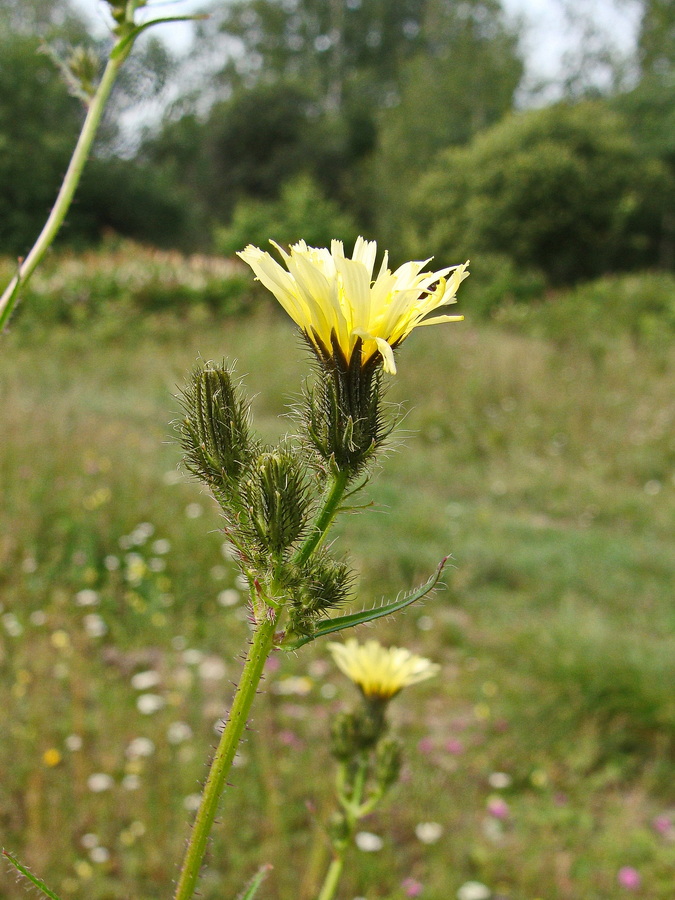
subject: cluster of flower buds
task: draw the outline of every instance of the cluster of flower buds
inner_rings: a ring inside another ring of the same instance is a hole
[[[286,602],[288,611],[287,633],[291,635],[311,635],[315,620],[341,605],[348,597],[352,580],[351,570],[343,561],[334,560],[324,547],[303,559],[298,552],[303,539],[307,536],[321,489],[299,441],[296,446],[286,439],[275,447],[265,447],[252,435],[250,407],[227,367],[208,363],[193,372],[191,380],[181,397],[186,414],[179,427],[187,468],[207,484],[223,510],[226,534],[235,546],[240,566],[252,586],[254,613],[264,612],[259,603],[261,597],[274,602]]]
[[[236,549],[239,565],[250,586],[250,597],[256,622],[271,609],[284,615],[284,629],[276,643],[290,650],[318,636],[389,614],[430,591],[441,571],[416,594],[374,610],[326,619],[349,598],[353,577],[346,563],[333,559],[322,542],[350,484],[368,467],[392,430],[382,405],[384,373],[396,373],[394,350],[417,326],[458,319],[462,317],[428,314],[453,302],[456,290],[466,273],[466,265],[423,273],[425,262],[411,262],[390,273],[385,253],[378,275],[373,279],[376,244],[358,238],[351,258],[345,257],[341,242],[333,242],[330,250],[311,248],[301,241],[287,253],[279,248],[286,270],[260,249],[249,247],[240,254],[291,315],[319,364],[297,412],[300,435],[269,448],[252,434],[249,403],[226,366],[209,363],[197,369],[182,396],[185,416],[179,427],[188,469],[206,483],[224,511],[226,533]],[[110,2],[117,17],[134,4]]]

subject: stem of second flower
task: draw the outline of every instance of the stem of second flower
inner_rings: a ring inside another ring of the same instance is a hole
[[[333,476],[332,481],[326,492],[322,506],[310,533],[297,552],[293,560],[299,567],[307,561],[323,539],[337,513],[349,480],[349,473],[343,470],[338,472]]]
[[[340,854],[335,856],[331,862],[323,885],[317,900],[333,900],[342,872],[344,864],[344,851],[341,851]]]
[[[353,780],[349,797],[344,795],[345,779],[345,770],[342,766],[338,772],[337,785],[338,798],[346,816],[347,824],[347,834],[339,841],[334,844],[334,855],[319,894],[317,900],[333,900],[337,889],[344,865],[344,857],[347,849],[352,840],[358,821],[364,814],[362,804],[362,799],[367,771],[367,761],[363,757]]]

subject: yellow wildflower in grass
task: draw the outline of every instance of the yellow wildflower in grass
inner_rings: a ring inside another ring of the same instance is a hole
[[[388,254],[386,250],[375,280],[373,274],[377,251],[377,243],[358,237],[351,259],[345,256],[342,241],[332,241],[330,249],[309,247],[303,240],[292,246],[289,254],[273,241],[287,268],[283,268],[270,254],[250,245],[238,254],[253,270],[257,278],[277,299],[306,336],[321,359],[328,360],[341,353],[348,366],[355,348],[361,348],[361,361],[363,366],[379,352],[386,372],[396,373],[393,350],[418,326],[461,320],[462,316],[441,315],[429,316],[432,312],[455,302],[456,291],[467,274],[468,263],[431,272],[422,271],[430,260],[407,262],[392,273],[388,267]]]
[[[62,755],[57,748],[50,748],[43,753],[43,762],[45,766],[52,768],[58,766],[62,759]]]
[[[338,667],[358,686],[367,699],[389,700],[405,687],[432,677],[439,671],[440,667],[426,658],[411,653],[408,649],[395,647],[386,648],[373,639],[361,644],[355,639],[350,639],[342,643],[332,642],[327,645]]]

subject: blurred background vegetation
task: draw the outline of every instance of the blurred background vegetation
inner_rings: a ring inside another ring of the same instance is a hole
[[[367,828],[385,839],[380,852],[354,852],[343,897],[450,899],[465,881],[481,881],[501,900],[617,900],[629,891],[617,880],[622,869],[636,870],[644,900],[671,900],[675,866],[673,528],[675,517],[675,11],[665,0],[637,0],[635,52],[621,57],[591,33],[543,91],[528,82],[521,29],[496,0],[295,0],[218,3],[188,53],[179,57],[161,41],[145,40],[130,59],[58,247],[29,285],[0,353],[0,706],[7,715],[0,747],[0,837],[67,898],[152,900],[169,895],[208,750],[240,669],[235,656],[247,635],[245,601],[210,501],[181,472],[169,422],[177,416],[176,391],[196,357],[239,359],[261,431],[271,441],[289,426],[280,418],[308,363],[290,324],[231,255],[249,241],[377,237],[395,261],[437,254],[438,265],[474,260],[459,297],[465,323],[419,330],[403,348],[389,399],[409,405],[398,445],[369,489],[376,508],[346,519],[338,535],[358,571],[361,599],[377,599],[421,583],[449,550],[455,562],[443,594],[376,630],[382,642],[406,644],[442,663],[442,678],[404,693],[392,710],[409,749],[404,781]],[[330,713],[350,701],[350,687],[334,674],[320,646],[272,661],[250,742],[243,746],[223,825],[216,830],[202,897],[233,897],[260,862],[276,865],[262,896],[280,900],[312,900],[327,860],[321,826],[332,810],[325,739]],[[78,5],[52,0],[0,0],[0,279],[3,284],[40,229],[65,169],[83,114],[40,42],[63,54],[69,42],[108,46]],[[23,898],[23,888],[1,874],[0,897]]]
[[[322,1],[241,0],[214,4],[189,51],[178,59],[157,37],[143,41],[115,95],[97,151],[87,171],[62,241],[75,246],[95,245],[108,231],[164,248],[231,253],[245,241],[275,234],[283,243],[306,237],[319,244],[336,235],[372,234],[389,246],[396,262],[420,254],[457,262],[470,254],[478,261],[470,290],[492,297],[505,291],[504,272],[511,272],[517,297],[522,279],[542,290],[619,271],[675,267],[675,77],[673,6],[660,0],[637,0],[639,25],[634,53],[622,55],[592,43],[567,62],[543,94],[523,78],[522,22],[505,14],[499,0]],[[70,42],[92,41],[82,3],[1,0],[0,17],[0,254],[25,255],[50,205],[69,156],[82,115],[49,56],[35,51],[46,41],[57,54]],[[129,116],[135,102],[158,102],[151,122]]]

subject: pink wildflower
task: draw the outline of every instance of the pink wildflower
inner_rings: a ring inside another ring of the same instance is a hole
[[[499,796],[489,798],[487,805],[487,810],[490,815],[497,819],[503,820],[509,817],[510,812],[508,804]]]
[[[410,876],[404,880],[401,885],[405,893],[406,897],[413,898],[419,897],[422,893],[423,889],[423,884]]]
[[[617,880],[620,886],[629,890],[637,890],[641,884],[641,877],[638,871],[634,868],[630,866],[624,866],[618,871]]]

